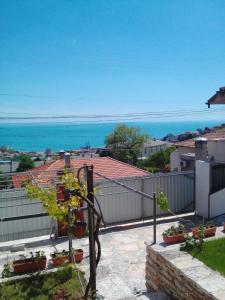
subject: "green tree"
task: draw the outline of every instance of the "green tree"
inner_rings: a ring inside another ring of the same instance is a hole
[[[160,151],[155,153],[151,156],[139,162],[139,167],[149,171],[151,172],[155,172],[164,171],[166,167],[170,162],[170,153],[174,151],[177,148],[173,147],[168,147],[168,148],[164,150],[160,150]]]
[[[30,156],[25,154],[23,154],[19,156],[19,165],[16,171],[18,172],[22,172],[33,168],[34,167],[34,163]]]
[[[135,127],[129,127],[124,124],[121,124],[116,127],[114,131],[106,137],[105,142],[106,147],[113,158],[117,159],[121,161],[135,165],[137,165],[137,160],[140,149],[143,145],[145,141],[149,138],[149,136],[145,134],[141,134],[140,129]]]

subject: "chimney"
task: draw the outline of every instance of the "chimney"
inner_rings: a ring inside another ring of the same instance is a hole
[[[65,153],[64,157],[65,159],[65,168],[70,168],[71,166],[71,164],[70,153]]]
[[[59,154],[60,158],[60,159],[64,159],[65,153],[65,151],[64,150],[60,150]]]
[[[203,137],[199,137],[195,139],[195,159],[198,160],[207,161],[208,157],[208,151],[207,142],[208,142],[207,138]]]

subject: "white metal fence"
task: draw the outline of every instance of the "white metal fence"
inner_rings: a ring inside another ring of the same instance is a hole
[[[44,235],[51,233],[51,229],[52,221],[50,217],[46,216],[32,218],[31,215],[39,214],[44,212],[43,208],[41,203],[35,200],[30,201],[26,197],[24,189],[13,189],[9,190],[0,190],[0,241],[6,241]],[[170,173],[157,175],[153,175],[148,177],[131,177],[118,180],[123,183],[147,194],[153,194],[153,192],[162,191],[167,195],[169,201],[170,209],[176,213],[184,211],[189,212],[194,211],[194,177],[193,172],[183,172],[181,173]],[[97,197],[101,206],[106,224],[109,224],[151,217],[153,214],[153,205],[152,201],[109,181],[102,181],[98,184],[97,191]],[[29,217],[16,220],[3,221],[3,218],[16,217],[25,216]],[[157,209],[157,214],[161,215],[165,213]]]
[[[33,200],[28,200],[25,193],[25,189],[12,189],[10,190],[4,190],[0,191],[0,237],[0,241],[7,241],[26,238],[44,235],[50,234],[51,228],[52,219],[48,216],[33,218],[28,216],[37,214],[44,213],[42,205],[39,201]],[[4,218],[12,218],[14,217],[27,217],[17,220],[1,221]]]
[[[119,180],[121,182],[138,190],[151,195],[155,192],[162,191],[168,197],[170,209],[175,213],[184,212],[190,212],[194,210],[194,176],[193,172],[182,172],[180,173],[174,173],[158,174],[147,177],[132,177]],[[129,191],[114,183],[107,181],[103,181],[98,188],[98,197],[106,223],[115,223],[138,219],[148,218],[153,216],[153,201],[137,194],[136,192]],[[166,213],[157,209],[157,215],[162,215]]]

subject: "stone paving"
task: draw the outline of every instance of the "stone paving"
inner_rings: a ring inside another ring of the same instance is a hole
[[[163,292],[147,293],[145,285],[145,267],[146,247],[145,242],[149,244],[153,241],[153,227],[146,222],[137,225],[136,227],[131,229],[121,226],[120,230],[114,230],[100,233],[100,240],[102,247],[102,254],[100,263],[97,269],[97,288],[100,294],[107,300],[133,300],[137,299],[142,300],[148,299],[153,300],[167,300],[172,299]],[[50,257],[50,253],[54,252],[55,247],[58,250],[68,249],[68,242],[64,239],[58,239],[55,241],[50,241],[48,237],[42,237],[18,241],[14,241],[15,246],[25,242],[25,252],[44,250],[47,256]],[[11,252],[12,246],[12,242],[0,243],[0,274],[3,264],[8,261],[11,262],[15,257],[24,252]],[[163,220],[157,226],[157,243],[165,246],[162,242],[162,232],[173,224],[177,224],[179,222],[168,220]],[[88,238],[73,239],[73,248],[82,248],[87,256],[88,252]],[[83,269],[88,277],[88,257],[79,266]],[[188,220],[200,221],[194,217],[189,217],[185,224],[189,229],[194,225]],[[217,236],[224,236],[221,226],[217,231]]]
[[[125,230],[100,233],[100,240],[102,247],[102,254],[100,263],[97,269],[97,288],[100,294],[103,295],[105,300],[133,300],[138,299],[143,300],[147,299],[154,300],[169,300],[171,298],[161,291],[157,292],[147,293],[145,285],[145,266],[146,246],[144,242],[151,242],[153,232],[152,225]],[[47,238],[42,241],[37,241],[41,239],[36,238],[31,241],[30,239],[22,241],[26,244],[25,248],[25,252],[36,251],[41,250],[45,251],[46,255],[50,258],[50,253],[54,252],[55,246],[59,251],[68,248],[68,242],[63,239],[59,239],[55,241],[51,241]],[[0,243],[0,272],[3,265],[7,261],[11,262],[16,257],[24,251],[14,252],[9,251],[11,247],[10,243]],[[87,237],[82,239],[73,239],[73,248],[83,248],[86,256],[88,252],[88,241]],[[161,234],[170,224],[167,223],[158,225],[157,230],[158,239],[161,241]],[[89,273],[88,264],[88,257],[80,264],[81,269],[85,271],[88,278]],[[23,242],[21,241],[17,241],[17,246]]]

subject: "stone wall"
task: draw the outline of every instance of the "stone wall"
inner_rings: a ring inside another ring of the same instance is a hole
[[[225,299],[225,278],[220,275],[219,273],[212,270],[199,261],[188,254],[177,249],[165,250],[165,247],[156,245],[154,246],[147,246],[146,269],[146,285],[149,290],[155,290],[162,289],[176,299],[183,300],[198,300]]]

